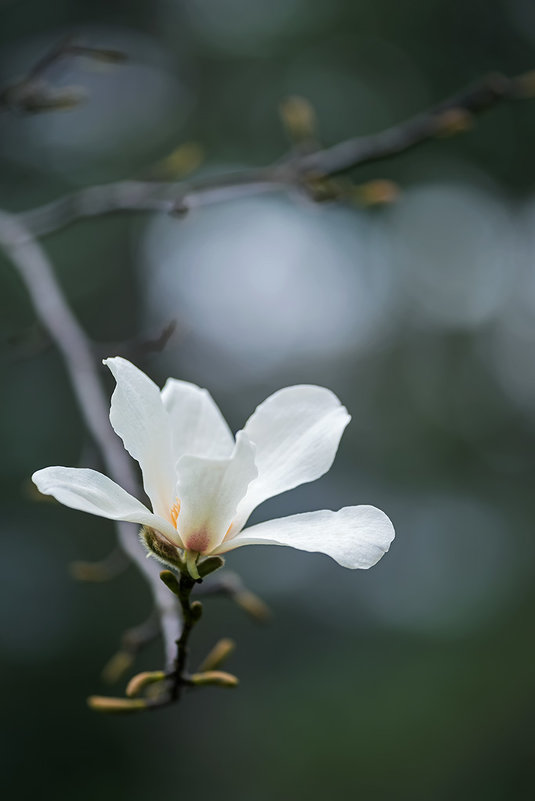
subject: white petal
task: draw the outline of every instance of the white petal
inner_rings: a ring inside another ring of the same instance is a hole
[[[162,518],[152,513],[139,501],[106,476],[94,470],[56,466],[43,469],[33,474],[32,479],[42,494],[53,495],[60,503],[72,508],[110,519],[137,523],[154,528],[180,545],[176,531],[171,524]]]
[[[258,544],[270,544],[290,546],[304,551],[325,553],[344,567],[353,568],[368,568],[374,565],[388,549],[394,537],[394,528],[387,515],[375,507],[363,505],[352,507],[346,507],[336,512],[326,510],[301,514],[284,518],[271,520],[248,528],[231,539],[224,541],[215,553],[223,553],[243,545]]]
[[[280,390],[269,397],[258,407],[245,425],[244,431],[255,446],[258,477],[250,486],[246,497],[240,505],[233,531],[238,531],[245,523],[253,509],[268,498],[320,477],[331,468],[343,431],[351,418],[336,396],[326,388],[308,385],[298,385]]]
[[[174,457],[176,461],[186,454],[214,458],[228,458],[232,452],[235,444],[234,437],[216,404],[206,389],[202,389],[191,383],[169,378],[160,394],[170,417],[172,432]]]
[[[150,378],[128,361],[120,357],[113,357],[104,361],[115,377],[117,385],[111,399],[110,420],[113,427],[122,440],[126,449],[139,463],[142,471],[144,488],[152,503],[154,512],[170,520],[169,513],[175,501],[175,472],[172,452],[170,420],[162,402],[159,388]]]
[[[177,490],[181,505],[177,523],[177,528],[185,547],[193,551],[208,553],[221,543],[231,524],[239,502],[245,494],[250,481],[256,477],[257,473],[254,461],[254,449],[247,437],[242,431],[237,434],[235,449],[229,459],[216,460],[186,455],[180,459],[177,466],[178,478],[178,486]]]

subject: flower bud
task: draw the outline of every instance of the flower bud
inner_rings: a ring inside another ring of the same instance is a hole
[[[134,660],[134,657],[132,653],[126,650],[118,650],[110,659],[103,668],[101,676],[104,682],[111,684],[118,680],[131,666]]]
[[[137,696],[147,686],[156,682],[160,682],[166,678],[165,672],[161,671],[154,671],[152,672],[141,672],[130,679],[126,689],[126,695],[130,698]]]
[[[160,573],[160,578],[172,592],[176,595],[180,595],[180,588],[178,580],[174,574],[169,570],[165,570]]]
[[[316,134],[317,123],[315,111],[310,102],[305,98],[301,96],[291,96],[284,99],[279,107],[280,115],[285,128],[291,140],[298,143],[309,140],[314,139]]]
[[[207,672],[195,673],[190,677],[191,683],[196,686],[207,686],[209,685],[225,687],[233,687],[237,686],[239,682],[237,677],[232,674],[221,671],[205,671]]]
[[[271,617],[271,612],[269,608],[263,600],[249,590],[241,590],[233,595],[234,601],[246,612],[252,617],[258,621],[263,623],[268,621]]]
[[[201,618],[203,610],[202,603],[199,601],[194,601],[191,605],[191,614],[194,622],[196,622]]]
[[[436,135],[443,138],[456,135],[471,129],[474,124],[474,116],[468,110],[461,108],[450,108],[440,114],[437,118],[438,129]]]
[[[199,672],[203,673],[209,671],[213,671],[221,666],[235,649],[235,643],[232,639],[224,638],[219,640],[206,657],[199,668]]]
[[[147,526],[143,526],[140,531],[140,539],[147,549],[149,553],[165,565],[183,570],[184,566],[184,562],[181,558],[178,548],[158,534],[155,530]]]
[[[90,696],[87,700],[88,706],[92,709],[96,711],[115,714],[136,712],[147,709],[148,705],[146,699],[135,699],[97,696]]]

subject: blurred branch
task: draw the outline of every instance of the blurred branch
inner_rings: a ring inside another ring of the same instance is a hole
[[[71,33],[59,41],[36,62],[26,75],[5,87],[0,93],[0,109],[7,109],[30,113],[70,108],[78,104],[84,97],[83,90],[76,87],[63,87],[55,90],[46,80],[46,76],[50,69],[67,57],[85,56],[95,60],[116,63],[126,60],[124,54],[115,50],[88,47],[76,44]]]
[[[232,572],[228,571],[223,573],[209,583],[201,585],[197,591],[197,595],[203,598],[216,595],[221,595],[229,598],[241,608],[245,612],[258,622],[266,623],[271,617],[271,611],[264,601],[246,587],[240,576]]]
[[[160,353],[164,350],[177,328],[177,320],[171,320],[160,332],[157,336],[153,337],[140,336],[129,340],[107,343],[97,342],[93,343],[94,352],[101,358],[107,357],[111,353],[125,357],[132,361],[142,358],[153,353]]]
[[[96,583],[100,583],[109,581],[121,574],[129,565],[130,561],[120,547],[116,547],[103,559],[96,561],[86,561],[78,560],[71,563],[70,568],[71,575],[78,581]]]
[[[475,116],[502,102],[530,98],[535,95],[535,71],[512,78],[493,73],[428,110],[407,121],[374,135],[353,138],[330,147],[305,153],[293,152],[286,158],[269,166],[182,182],[122,181],[83,189],[19,215],[25,227],[33,236],[39,237],[63,228],[81,219],[124,211],[158,211],[180,215],[194,208],[224,202],[240,197],[280,191],[305,193],[318,198],[317,182],[358,167],[396,156],[434,138],[457,134],[470,128]],[[330,200],[332,193],[326,193]]]
[[[27,290],[37,317],[61,354],[80,409],[86,424],[101,454],[109,476],[134,496],[139,494],[137,480],[130,458],[112,429],[108,417],[108,402],[91,344],[72,312],[55,277],[52,266],[44,250],[18,218],[5,212],[0,212],[0,245],[10,258]],[[134,562],[149,584],[158,614],[165,645],[167,663],[172,664],[174,658],[175,642],[181,631],[181,621],[176,600],[170,596],[161,582],[156,564],[146,559],[134,533],[132,524],[117,522],[116,526],[119,545],[129,559]]]
[[[2,357],[13,363],[33,358],[41,354],[47,350],[50,345],[50,340],[39,324],[34,322],[23,331],[7,337],[2,344]]]
[[[333,175],[354,167],[379,161],[407,151],[431,138],[457,134],[469,129],[475,116],[504,101],[532,98],[535,94],[535,70],[512,78],[496,73],[488,75],[444,101],[405,122],[377,134],[351,139],[301,159],[300,169],[306,171],[316,171],[321,174]]]
[[[113,683],[119,679],[131,666],[138,652],[155,640],[158,636],[160,632],[159,622],[157,614],[153,613],[144,621],[140,624],[125,631],[121,639],[121,647],[111,658],[102,670],[102,677],[105,682],[109,684]]]
[[[109,342],[91,341],[94,357],[99,360],[106,357],[111,353],[122,356],[130,360],[135,361],[148,355],[162,352],[177,329],[177,320],[172,320],[155,336],[139,336],[126,340]],[[8,338],[4,348],[9,361],[16,362],[35,358],[48,350],[54,344],[46,332],[38,325],[34,323],[24,333]]]

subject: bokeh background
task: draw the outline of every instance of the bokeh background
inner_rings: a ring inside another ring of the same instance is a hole
[[[199,660],[218,636],[233,636],[240,645],[229,666],[243,682],[237,691],[206,690],[159,714],[114,719],[95,715],[84,706],[87,694],[111,692],[98,677],[124,629],[143,620],[150,607],[148,590],[133,568],[109,584],[78,584],[68,573],[72,560],[102,558],[112,546],[111,523],[35,500],[27,478],[36,468],[56,464],[91,464],[95,460],[60,359],[38,327],[24,289],[6,257],[0,260],[1,333],[0,456],[2,510],[1,607],[3,778],[8,798],[131,799],[176,798],[242,800],[353,798],[370,800],[532,799],[535,776],[535,495],[535,173],[533,167],[535,102],[495,108],[466,136],[428,143],[404,156],[352,173],[351,180],[390,179],[403,189],[397,203],[381,209],[338,204],[319,205],[278,196],[241,200],[193,212],[183,220],[141,213],[86,221],[46,238],[46,246],[71,305],[105,356],[121,351],[121,343],[156,334],[173,319],[178,328],[163,352],[137,361],[160,384],[169,374],[207,386],[236,430],[265,395],[288,383],[326,384],[341,397],[353,416],[334,467],[324,479],[264,504],[254,519],[362,502],[386,509],[398,531],[390,553],[370,572],[349,572],[324,557],[274,548],[250,548],[232,553],[227,561],[273,609],[272,625],[259,627],[225,599],[209,601],[193,647]],[[289,146],[278,116],[279,102],[290,93],[306,96],[316,108],[322,140],[328,144],[394,124],[492,69],[514,74],[535,67],[535,10],[530,0],[410,0],[138,0],[134,2],[1,0],[1,83],[22,74],[56,39],[73,30],[84,44],[123,49],[129,62],[117,67],[78,60],[53,71],[54,86],[83,86],[88,100],[71,110],[31,116],[4,112],[0,118],[0,203],[9,210],[22,211],[81,186],[124,178],[176,177],[182,161],[165,158],[187,142],[192,162],[204,151],[201,173],[264,164],[281,156]],[[160,667],[162,654],[156,644],[139,658],[139,669]]]

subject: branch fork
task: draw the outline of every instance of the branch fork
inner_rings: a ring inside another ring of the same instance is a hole
[[[169,553],[173,546],[169,545],[164,556],[166,562],[174,561],[173,570],[165,570],[160,573],[160,579],[177,598],[181,609],[183,625],[181,633],[176,642],[176,655],[172,670],[143,672],[136,675],[129,681],[126,690],[126,698],[113,698],[101,696],[92,696],[87,700],[91,709],[108,713],[125,713],[159,708],[170,705],[179,701],[185,688],[192,688],[204,686],[235,687],[239,680],[233,675],[218,669],[234,649],[234,643],[226,638],[217,643],[196,672],[190,673],[188,669],[189,655],[189,642],[193,629],[202,617],[203,607],[202,602],[191,598],[195,586],[203,582],[203,577],[223,566],[224,561],[220,556],[209,557],[195,564],[196,578],[191,573],[191,560],[174,548],[175,553]],[[153,530],[143,527],[142,537],[147,549],[159,560],[163,561],[162,540]],[[152,543],[157,548],[153,551]]]

